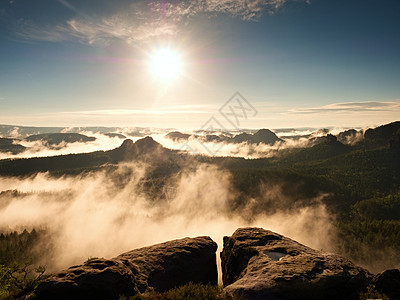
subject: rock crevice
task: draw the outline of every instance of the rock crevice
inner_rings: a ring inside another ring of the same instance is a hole
[[[260,228],[240,228],[230,237],[224,237],[224,246],[221,256],[224,290],[232,298],[245,299],[358,299],[361,289],[365,287],[372,277],[368,271],[355,265],[343,257],[314,250],[279,234]]]
[[[400,270],[388,270],[375,276],[341,256],[315,250],[279,234],[260,228],[240,228],[234,232],[232,236],[223,238],[224,247],[221,253],[222,274],[224,288],[223,293],[229,299],[253,300],[276,299],[287,300],[298,299],[302,300],[325,299],[359,299],[359,294],[371,283],[375,285],[378,291],[387,295],[394,299],[400,298]],[[180,239],[129,251],[111,259],[98,258],[89,260],[82,265],[74,266],[50,277],[41,283],[35,291],[37,299],[119,299],[121,295],[132,296],[139,294],[150,296],[154,293],[158,293],[191,283],[217,285],[217,275],[216,256],[217,244],[209,237],[197,237]]]

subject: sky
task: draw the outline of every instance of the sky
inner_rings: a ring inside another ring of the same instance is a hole
[[[171,1],[133,0],[0,0],[0,124],[47,126],[139,126],[202,129],[278,128],[295,127],[358,127],[379,125],[400,119],[400,2],[396,0],[204,0]],[[164,57],[155,59],[164,50],[175,58],[164,65]]]

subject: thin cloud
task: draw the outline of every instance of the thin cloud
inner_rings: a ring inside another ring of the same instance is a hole
[[[67,37],[69,33],[68,29],[61,25],[53,26],[41,26],[30,20],[19,19],[14,25],[14,33],[16,37],[24,41],[31,41],[54,42],[59,42],[67,40]]]
[[[185,105],[181,106],[176,106],[154,109],[133,110],[127,109],[123,109],[115,110],[117,109],[103,110],[90,110],[86,111],[64,112],[63,114],[91,115],[155,115],[178,114],[208,114],[211,112],[208,110],[204,110],[209,106],[203,105]]]
[[[235,17],[239,17],[245,20],[254,20],[258,18],[262,15],[265,10],[272,12],[278,9],[288,1],[286,0],[272,0],[268,1],[262,0],[244,0],[240,1],[230,0],[207,0],[207,10],[210,12],[222,13],[226,13],[231,15]]]
[[[364,102],[356,102],[336,103],[322,106],[318,107],[306,108],[298,108],[290,110],[289,109],[289,113],[294,114],[309,114],[331,112],[373,112],[380,111],[378,112],[389,111],[395,111],[400,110],[400,102],[390,102],[368,101]]]
[[[163,4],[158,2],[145,5],[141,2],[133,3],[126,11],[96,20],[86,17],[75,18],[67,21],[70,32],[70,34],[90,44],[106,44],[115,38],[122,40],[129,44],[146,42],[155,38],[162,36],[173,36],[178,34],[181,30],[182,25],[195,15],[206,14],[213,15],[226,14],[249,21],[258,19],[266,9],[272,11],[277,9],[283,5],[287,0],[272,0],[268,1],[254,0],[241,1],[223,0],[194,0],[175,3],[168,2]]]
[[[124,41],[128,44],[140,42],[145,42],[159,36],[171,36],[176,34],[176,27],[172,24],[167,24],[163,26],[157,21],[146,21],[138,22],[136,18],[133,22],[132,17],[128,14],[114,15],[95,22],[90,20],[80,19],[72,19],[67,21],[69,31],[70,35],[77,37],[82,41],[92,45],[95,44],[106,44],[110,43],[112,39],[119,39]]]
[[[254,21],[258,19],[266,12],[273,13],[288,2],[301,2],[310,3],[306,0],[195,0],[174,2],[150,2],[141,0],[131,4],[122,11],[111,15],[105,14],[99,17],[92,17],[82,12],[65,0],[57,0],[60,4],[74,13],[75,17],[65,20],[61,24],[40,26],[28,20],[20,20],[14,27],[14,32],[19,39],[27,40],[56,42],[77,39],[81,42],[91,44],[108,44],[114,39],[119,39],[129,44],[136,43],[144,43],[161,36],[173,36],[178,34],[191,17],[202,14],[210,17],[224,14],[247,21]]]

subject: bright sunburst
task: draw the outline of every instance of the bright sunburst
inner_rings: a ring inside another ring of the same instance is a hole
[[[150,68],[153,75],[156,79],[164,80],[169,82],[177,79],[182,72],[182,59],[180,53],[177,52],[171,49],[166,48],[164,49],[159,49],[153,53],[150,59]]]

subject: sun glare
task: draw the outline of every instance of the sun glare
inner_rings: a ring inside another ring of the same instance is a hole
[[[173,50],[169,49],[159,49],[152,54],[150,61],[150,68],[153,75],[156,79],[167,81],[172,81],[176,79],[181,75],[182,71],[182,60],[181,55],[177,52]]]

